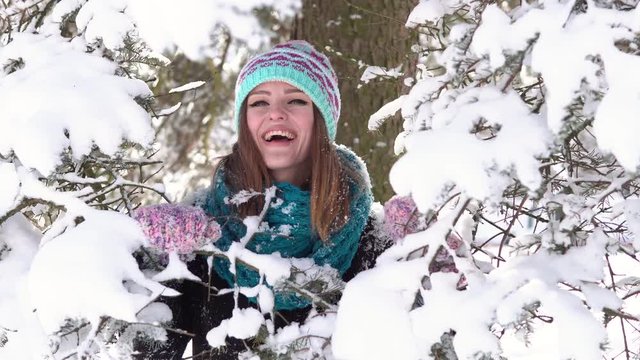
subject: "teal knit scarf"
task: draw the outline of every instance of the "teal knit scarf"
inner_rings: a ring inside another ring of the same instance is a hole
[[[368,218],[372,202],[372,196],[367,172],[363,162],[353,152],[342,146],[337,146],[338,154],[344,166],[350,167],[362,175],[366,184],[361,184],[354,179],[349,179],[351,197],[349,219],[343,227],[331,234],[328,242],[321,241],[318,235],[312,230],[310,208],[310,192],[301,189],[289,183],[274,183],[277,188],[276,197],[263,219],[269,226],[265,229],[261,228],[247,244],[247,249],[260,254],[279,252],[282,257],[311,258],[319,265],[330,265],[343,275],[350,266],[357,249],[359,240]],[[222,226],[222,237],[214,244],[223,251],[227,251],[233,241],[237,241],[245,235],[246,228],[241,219],[234,215],[228,201],[232,196],[224,181],[224,169],[217,174],[202,206],[207,213],[217,218]],[[275,310],[284,310],[300,308],[310,305],[309,301],[299,297],[292,293],[275,291]],[[258,273],[239,264],[236,269],[238,285],[245,287],[251,287],[257,285],[259,281]],[[234,283],[233,276],[229,270],[229,260],[216,258],[212,264],[215,270],[231,287]]]

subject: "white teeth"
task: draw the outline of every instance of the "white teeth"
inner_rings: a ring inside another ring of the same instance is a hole
[[[280,136],[285,137],[290,140],[291,140],[295,139],[295,135],[289,132],[281,130],[273,130],[275,131],[271,131],[267,132],[264,136],[265,141],[271,141],[271,139],[275,136]]]

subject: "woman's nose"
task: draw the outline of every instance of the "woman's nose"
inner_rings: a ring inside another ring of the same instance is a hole
[[[271,106],[269,110],[270,110],[270,119],[273,120],[282,120],[286,118],[286,113],[282,106],[282,105],[276,103]]]

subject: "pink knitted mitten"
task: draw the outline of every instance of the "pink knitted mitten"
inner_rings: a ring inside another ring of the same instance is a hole
[[[216,241],[221,235],[221,230],[219,224],[205,213],[201,208],[188,206],[169,204],[159,204],[141,207],[134,212],[133,216],[139,223],[151,246],[163,252],[176,252],[180,254],[188,254],[200,248],[207,243]]]

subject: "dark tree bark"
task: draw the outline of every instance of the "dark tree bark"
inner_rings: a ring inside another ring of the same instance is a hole
[[[402,79],[375,80],[365,85],[359,81],[364,69],[359,67],[358,61],[371,65],[393,68],[402,65],[403,78],[410,75],[416,64],[409,64],[414,59],[409,57],[411,44],[416,43],[417,34],[406,29],[404,25],[410,12],[419,0],[303,0],[302,12],[295,22],[292,38],[306,40],[328,55],[338,75],[342,99],[342,108],[336,141],[350,147],[366,161],[372,180],[374,196],[379,201],[386,201],[393,193],[388,178],[389,171],[395,160],[393,149],[394,140],[402,125],[400,116],[388,120],[377,132],[369,132],[367,126],[369,116],[386,103],[394,99],[407,90],[403,85]]]

